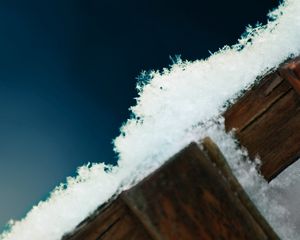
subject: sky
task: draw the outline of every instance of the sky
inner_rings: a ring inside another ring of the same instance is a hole
[[[192,0],[179,1],[137,0],[128,1],[90,0],[41,1],[1,0],[0,6],[0,227],[4,225],[10,218],[19,219],[35,204],[47,197],[50,191],[68,176],[74,176],[78,166],[92,162],[116,163],[116,157],[113,152],[112,139],[119,135],[119,128],[130,115],[128,108],[135,104],[137,76],[144,70],[161,69],[170,65],[174,57],[179,54],[182,59],[193,60],[207,57],[226,44],[230,45],[235,43],[248,24],[265,23],[267,12],[278,5],[276,0],[250,1],[227,1],[211,2]]]

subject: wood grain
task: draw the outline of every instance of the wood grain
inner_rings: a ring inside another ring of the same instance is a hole
[[[229,131],[234,129],[237,138],[242,146],[246,147],[249,153],[251,159],[260,158],[262,162],[261,171],[262,175],[269,181],[270,181],[286,168],[300,157],[300,150],[299,146],[300,140],[300,96],[294,89],[289,82],[279,76],[277,72],[274,72],[265,77],[260,83],[252,88],[224,113],[226,130]]]
[[[207,240],[220,239],[279,239],[275,233],[271,236],[266,232],[251,214],[236,195],[227,180],[200,149],[198,145],[193,143],[172,159],[161,169],[145,179],[145,180],[130,190],[121,195],[129,207],[152,234],[153,239],[162,239],[166,240],[181,239],[189,240],[202,239]]]
[[[128,240],[152,240],[141,224],[131,212],[121,199],[117,198],[110,203],[103,207],[98,211],[91,216],[78,226],[74,232],[64,237],[63,240]]]
[[[277,240],[279,238],[260,214],[232,174],[232,173],[219,149],[208,139],[204,139],[202,147],[194,142],[166,162],[165,164],[138,184],[104,206],[100,207],[94,214],[82,223],[71,233],[62,239],[66,240],[178,240],[211,240],[220,239],[224,240],[263,239]]]

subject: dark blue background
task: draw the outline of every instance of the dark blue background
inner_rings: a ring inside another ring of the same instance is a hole
[[[226,1],[172,0],[53,0],[49,1],[33,0],[1,0],[0,5],[0,227],[10,218],[20,218],[29,210],[31,206],[47,196],[48,192],[60,182],[64,181],[66,176],[75,174],[76,167],[86,163],[104,161],[112,163],[116,161],[112,149],[111,140],[118,135],[120,126],[129,116],[128,108],[135,103],[133,99],[137,95],[135,89],[136,78],[142,70],[161,69],[171,63],[169,56],[181,55],[183,59],[193,60],[209,56],[209,51],[214,51],[226,44],[233,44],[244,31],[246,25],[265,21],[267,11],[277,6],[278,2],[273,0],[239,1]]]

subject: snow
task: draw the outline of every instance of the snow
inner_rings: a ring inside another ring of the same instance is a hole
[[[112,196],[133,185],[162,164],[170,157],[192,141],[197,141],[208,134],[220,147],[237,177],[259,209],[278,233],[282,239],[300,239],[300,228],[296,229],[299,224],[299,218],[293,209],[288,209],[288,205],[297,207],[292,196],[287,199],[283,197],[288,186],[297,187],[290,179],[294,177],[299,180],[296,170],[300,170],[300,164],[293,170],[281,175],[271,184],[267,184],[264,180],[256,171],[253,163],[241,161],[248,157],[244,150],[237,147],[231,135],[225,134],[223,120],[219,116],[228,101],[232,101],[242,90],[246,89],[255,81],[257,77],[276,67],[288,57],[298,55],[300,51],[300,0],[286,0],[276,10],[269,14],[269,23],[265,26],[250,27],[237,44],[231,47],[227,46],[212,55],[208,59],[191,62],[183,62],[179,60],[168,69],[142,76],[137,86],[139,93],[137,100],[137,105],[131,108],[134,117],[128,120],[121,128],[121,135],[114,140],[115,150],[119,156],[118,166],[107,166],[102,163],[79,167],[77,178],[67,178],[67,182],[54,189],[50,197],[32,208],[25,218],[19,221],[11,221],[11,228],[0,236],[2,240],[58,240],[67,232],[71,231],[100,205],[105,202]]]

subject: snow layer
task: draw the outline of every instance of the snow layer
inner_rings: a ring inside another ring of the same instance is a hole
[[[257,76],[262,75],[289,57],[300,53],[300,0],[287,0],[276,10],[269,14],[269,23],[265,26],[249,27],[237,45],[231,47],[227,46],[207,59],[193,62],[185,62],[179,61],[168,69],[158,72],[142,75],[137,87],[139,91],[137,105],[131,108],[134,117],[128,120],[121,128],[121,135],[115,139],[115,150],[119,155],[118,167],[107,166],[102,163],[79,167],[77,177],[67,179],[67,183],[57,187],[46,201],[41,202],[30,211],[25,218],[19,221],[12,221],[10,229],[0,236],[1,240],[56,240],[61,238],[63,234],[71,230],[98,207],[112,196],[133,185],[159,166],[171,156],[193,140],[197,140],[206,135],[210,135],[221,148],[238,178],[260,210],[278,232],[283,239],[300,239],[300,232],[296,233],[293,226],[300,220],[295,216],[291,217],[285,207],[289,202],[285,202],[279,197],[282,192],[283,184],[292,184],[285,178],[291,178],[290,174],[282,180],[269,185],[258,175],[253,164],[245,161],[246,153],[242,150],[237,148],[232,137],[224,133],[222,119],[218,116],[224,108],[225,103],[237,96],[241,90],[245,89],[256,80]]]

